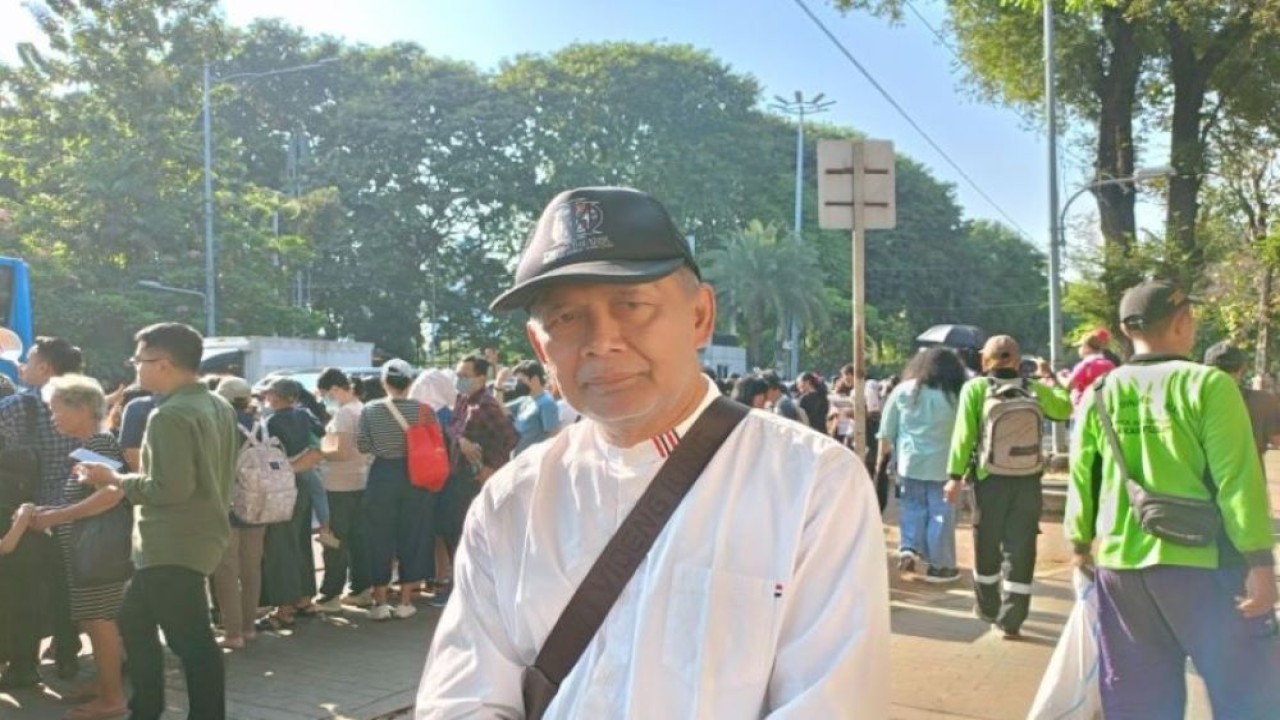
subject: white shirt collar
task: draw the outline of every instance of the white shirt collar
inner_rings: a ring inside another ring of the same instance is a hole
[[[665,432],[627,448],[620,448],[608,442],[600,431],[597,423],[591,423],[596,446],[609,462],[637,468],[664,461],[676,447],[681,439],[705,410],[720,394],[718,387],[708,378],[703,377],[706,388],[704,395],[697,408],[673,428]]]

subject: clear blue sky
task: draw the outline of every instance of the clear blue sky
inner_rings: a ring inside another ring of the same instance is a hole
[[[942,180],[954,183],[967,216],[1004,220],[1000,212],[970,187],[872,87],[849,63],[792,0],[651,0],[644,2],[545,0],[362,0],[342,3],[313,0],[223,0],[226,16],[233,24],[245,24],[257,17],[280,17],[313,33],[326,33],[377,46],[394,40],[414,40],[434,53],[465,60],[487,70],[517,53],[548,53],[576,41],[634,40],[687,43],[710,51],[738,71],[756,76],[769,95],[822,92],[838,103],[825,118],[895,142],[897,149],[924,163]],[[908,13],[904,26],[891,27],[883,20],[862,14],[840,15],[820,0],[805,1],[929,134],[1037,245],[1044,246],[1048,230],[1047,174],[1043,134],[1010,110],[981,104],[966,95],[955,58],[920,20]],[[38,39],[38,32],[18,0],[0,0],[0,60],[12,61],[15,41]],[[945,12],[941,0],[916,0],[915,5],[935,28],[942,27]],[[1066,158],[1064,198],[1087,178],[1076,159]],[[1092,211],[1087,197],[1072,207],[1075,212]]]

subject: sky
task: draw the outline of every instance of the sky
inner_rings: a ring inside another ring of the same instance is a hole
[[[822,0],[803,0],[932,139],[975,183],[971,186],[852,65],[793,0],[649,0],[642,2],[547,0],[361,0],[357,2],[320,2],[316,0],[222,0],[227,20],[240,26],[258,17],[279,17],[312,33],[330,34],[374,46],[400,40],[416,41],[431,53],[471,62],[482,69],[495,69],[503,60],[524,53],[547,54],[572,43],[621,40],[684,43],[709,51],[739,72],[755,76],[768,96],[823,93],[837,103],[821,119],[855,128],[870,137],[893,141],[897,150],[923,163],[941,180],[952,183],[967,217],[994,219],[1013,225],[1037,245],[1045,248],[1049,223],[1047,151],[1043,128],[1032,127],[1013,110],[977,102],[966,92],[955,56],[924,23],[940,29],[946,17],[942,0],[913,0],[924,21],[909,13],[899,27],[867,14],[841,15]],[[0,61],[13,61],[16,42],[40,38],[21,0],[0,0]],[[1087,170],[1076,156],[1063,158],[1063,200],[1088,180]],[[1071,206],[1073,215],[1094,212],[1087,195]],[[793,167],[793,156],[779,160]]]

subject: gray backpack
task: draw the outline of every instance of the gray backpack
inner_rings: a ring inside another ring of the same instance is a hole
[[[1042,449],[1044,414],[1037,397],[1024,379],[988,378],[988,392],[983,408],[982,433],[978,466],[990,475],[1018,477],[1041,475],[1045,467]]]

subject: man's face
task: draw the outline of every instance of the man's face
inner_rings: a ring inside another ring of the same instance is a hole
[[[480,389],[484,376],[477,373],[475,368],[470,362],[464,361],[459,363],[455,370],[458,381],[458,385],[457,389],[461,392],[472,393]]]
[[[27,360],[19,365],[19,378],[23,385],[30,387],[36,387],[43,386],[52,376],[52,371],[48,364],[40,358],[38,349],[33,349],[28,353]]]
[[[692,281],[678,272],[658,281],[638,284],[569,284],[551,287],[534,305],[527,332],[539,358],[559,384],[566,400],[581,412],[603,424],[626,428],[661,419],[687,400],[691,382],[698,382],[701,372],[696,352],[709,341],[715,320],[715,297],[709,286],[691,287]]]
[[[156,384],[163,381],[163,378],[170,364],[167,355],[156,350],[150,349],[140,341],[135,348],[134,354],[130,361],[134,366],[137,374],[137,382],[142,388],[154,392],[161,392],[164,388]]]
[[[483,355],[487,362],[495,366],[498,364],[498,354],[496,348],[485,348],[483,351]]]

